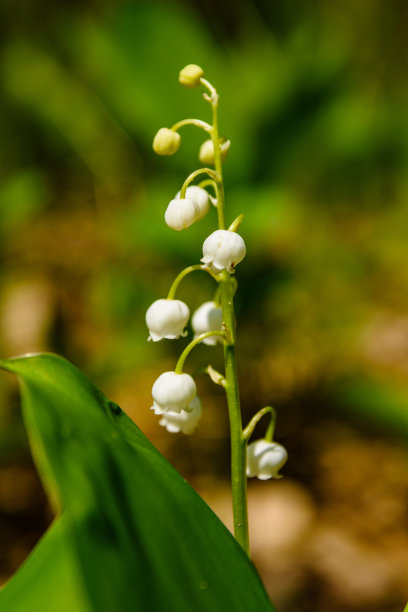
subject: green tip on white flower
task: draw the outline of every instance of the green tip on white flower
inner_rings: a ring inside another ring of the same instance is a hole
[[[172,155],[179,149],[181,138],[179,134],[173,130],[166,128],[161,128],[157,133],[154,138],[153,145],[153,149],[156,154],[164,156]]]
[[[199,66],[194,64],[189,64],[182,69],[179,74],[179,82],[184,86],[190,88],[194,88],[200,85],[200,79],[203,77],[204,73],[203,69]]]
[[[199,153],[199,159],[202,164],[206,165],[215,163],[214,148],[213,143],[211,139],[207,140],[201,145]],[[222,161],[225,161],[230,147],[230,140],[221,142],[221,157]]]

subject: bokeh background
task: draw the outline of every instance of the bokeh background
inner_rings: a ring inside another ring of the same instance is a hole
[[[181,150],[172,158],[155,158],[150,146],[156,130],[189,116],[209,119],[209,108],[197,91],[186,90],[177,83],[178,72],[186,63],[199,63],[221,94],[220,119],[223,133],[233,141],[225,168],[228,220],[244,211],[242,231],[249,253],[237,270],[240,378],[245,422],[259,408],[271,402],[278,410],[277,439],[290,450],[284,480],[248,483],[254,560],[279,612],[400,612],[408,599],[408,210],[408,153],[407,4],[401,0],[331,0],[181,1],[116,0],[49,2],[1,0],[0,11],[0,350],[3,357],[34,351],[55,351],[70,359],[129,414],[153,442],[202,495],[227,524],[231,524],[228,476],[228,421],[222,391],[203,378],[198,384],[205,408],[202,424],[192,437],[167,434],[149,408],[151,384],[163,370],[171,369],[187,340],[148,344],[143,314],[152,301],[165,296],[177,271],[199,260],[203,240],[215,227],[214,213],[180,234],[164,225],[163,212],[188,173],[198,167],[197,150],[204,136],[192,127],[183,129]],[[0,377],[0,580],[4,583],[25,557],[53,518],[32,464],[22,422],[15,380],[3,373]],[[178,295],[194,309],[212,296],[212,280],[197,273],[185,279]],[[190,369],[209,363],[222,368],[220,350],[200,346],[188,360]]]

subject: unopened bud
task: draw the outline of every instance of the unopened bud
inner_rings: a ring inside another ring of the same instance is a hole
[[[203,69],[199,65],[191,64],[186,66],[180,71],[179,76],[179,82],[184,86],[190,88],[194,88],[200,85],[200,79],[203,77],[204,73]]]
[[[173,155],[178,149],[180,145],[181,139],[180,135],[173,130],[166,128],[160,128],[155,137],[153,143],[153,149],[156,154],[164,156],[169,155]]]
[[[214,146],[212,140],[207,140],[201,145],[199,153],[199,158],[200,162],[206,165],[210,164],[214,164],[215,160],[214,151]],[[221,158],[223,162],[226,158],[230,147],[230,141],[228,140],[221,143]]]

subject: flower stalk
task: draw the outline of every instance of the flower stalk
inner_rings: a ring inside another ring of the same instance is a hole
[[[236,357],[236,326],[234,304],[234,296],[237,286],[234,274],[236,265],[245,257],[246,249],[244,239],[236,232],[243,220],[243,214],[238,215],[226,229],[223,172],[222,164],[227,154],[230,142],[219,135],[218,118],[219,95],[213,85],[203,77],[203,71],[199,65],[191,64],[181,70],[178,81],[187,88],[194,88],[203,85],[207,91],[202,95],[212,108],[212,125],[196,119],[186,119],[174,124],[170,130],[162,128],[155,137],[154,148],[160,155],[171,155],[178,149],[180,142],[178,131],[180,127],[191,124],[204,130],[212,139],[204,142],[200,149],[199,158],[203,165],[213,165],[214,169],[206,167],[193,171],[183,183],[179,194],[170,203],[165,215],[166,223],[172,228],[179,231],[200,220],[208,212],[210,200],[216,208],[218,229],[208,236],[203,243],[202,265],[193,265],[186,268],[178,275],[171,286],[166,300],[158,300],[160,308],[156,318],[150,317],[157,328],[155,337],[172,338],[184,335],[183,303],[174,299],[180,283],[186,275],[196,270],[205,269],[217,282],[217,290],[213,301],[202,304],[193,315],[192,326],[196,336],[181,353],[174,371],[163,374],[156,382],[153,389],[157,395],[153,407],[157,414],[166,413],[161,422],[169,431],[191,433],[201,415],[197,399],[194,413],[193,397],[195,390],[193,378],[202,372],[208,374],[214,383],[224,388],[228,407],[231,445],[231,475],[234,535],[248,556],[250,556],[247,505],[247,475],[264,479],[280,477],[279,470],[286,461],[287,452],[280,444],[272,442],[275,426],[276,416],[274,408],[268,406],[260,410],[243,431]],[[217,371],[210,365],[200,369],[191,377],[183,372],[185,361],[191,351],[201,342],[216,345],[218,338],[222,339],[224,359],[224,375]],[[270,422],[264,439],[253,442],[248,446],[248,441],[261,417],[270,414]],[[204,187],[211,187],[215,193],[215,199],[205,191]],[[189,185],[203,174],[207,175],[196,185]]]

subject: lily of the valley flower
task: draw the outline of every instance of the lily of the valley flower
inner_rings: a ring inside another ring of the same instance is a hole
[[[196,204],[198,211],[196,220],[203,218],[207,213],[209,209],[210,205],[210,198],[208,192],[204,189],[195,184],[191,186],[187,187],[185,195],[187,199],[191,200]],[[180,199],[180,192],[177,192],[176,199]]]
[[[235,232],[227,230],[216,230],[204,241],[203,248],[203,256],[201,260],[203,263],[203,268],[209,268],[216,273],[226,269],[229,273],[233,272],[236,265],[245,257],[246,251],[245,243],[241,236]]]
[[[209,301],[202,304],[194,313],[192,317],[192,326],[196,336],[209,331],[222,331],[222,309],[217,306],[214,301]],[[222,338],[219,336],[213,336],[204,339],[202,342],[208,345],[214,346],[217,342],[222,342]]]
[[[180,231],[192,225],[197,219],[199,215],[199,211],[198,206],[195,201],[189,198],[177,198],[170,201],[170,202],[165,213],[165,221],[168,226],[175,230]]]
[[[146,313],[146,323],[150,333],[148,339],[154,342],[158,341],[164,338],[171,339],[175,339],[188,334],[184,330],[190,315],[189,307],[183,302],[179,300],[169,299],[158,299],[149,308]]]
[[[163,414],[159,424],[167,429],[168,432],[173,433],[181,432],[187,435],[192,434],[196,428],[202,415],[202,403],[197,395],[189,404],[189,408],[190,412],[183,410],[179,413],[172,411],[168,411]]]
[[[169,371],[160,375],[154,383],[152,388],[153,404],[152,408],[156,414],[161,414],[169,412],[180,414],[182,410],[186,411],[190,411],[190,405],[196,394],[196,385],[193,378],[189,374],[183,373],[179,374],[173,371]]]
[[[261,480],[266,480],[272,478],[279,478],[283,477],[279,473],[280,468],[286,463],[288,456],[286,449],[281,445],[275,442],[269,442],[264,439],[259,439],[249,444],[247,448],[247,477],[256,477]]]

